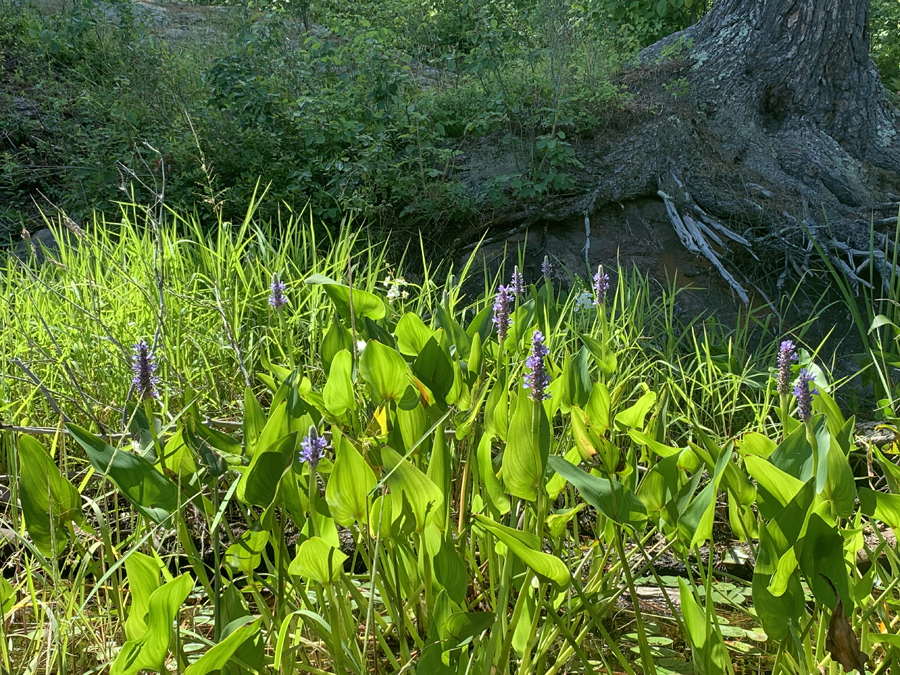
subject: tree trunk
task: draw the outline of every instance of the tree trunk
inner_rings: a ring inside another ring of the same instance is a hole
[[[709,13],[694,25],[642,51],[639,66],[622,75],[630,91],[644,90],[645,109],[597,142],[578,146],[579,158],[585,165],[576,193],[544,200],[540,205],[518,205],[494,220],[528,224],[589,214],[605,204],[659,194],[684,245],[709,259],[729,278],[717,258],[726,254],[714,231],[761,254],[810,255],[806,231],[834,252],[836,261],[852,275],[857,262],[854,257],[867,255],[871,220],[886,228],[896,222],[900,175],[900,114],[890,101],[869,55],[868,0],[718,0]],[[876,233],[876,244],[884,243],[884,235]],[[886,273],[886,260],[877,262]]]
[[[896,173],[900,170],[900,116],[888,99],[869,54],[868,0],[720,0],[699,23],[647,50],[644,61],[679,39],[693,42],[689,58],[693,101],[705,108],[710,126],[721,128],[723,144],[738,155],[753,151],[754,136],[766,135],[772,140],[761,149],[788,173],[808,183],[810,178],[819,178],[824,187],[844,204],[857,207],[873,200],[857,161]]]

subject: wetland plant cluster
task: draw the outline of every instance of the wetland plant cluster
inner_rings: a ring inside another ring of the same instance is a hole
[[[474,299],[462,294],[469,267],[439,285],[427,268],[415,283],[389,275],[377,248],[346,238],[316,245],[313,226],[291,225],[277,250],[249,220],[213,241],[158,229],[159,246],[108,240],[92,254],[116,260],[116,245],[160,252],[143,272],[117,260],[147,303],[160,303],[103,373],[130,393],[126,436],[110,434],[110,419],[84,401],[43,441],[26,430],[3,436],[13,497],[3,516],[16,551],[0,581],[0,664],[8,672],[113,673],[448,673],[805,673],[885,667],[896,657],[899,561],[882,533],[900,525],[900,476],[891,447],[857,446],[854,419],[840,411],[829,375],[794,338],[777,337],[759,353],[737,358],[748,338],[731,334],[717,352],[700,324],[676,333],[672,323],[646,323],[646,282],[619,269],[615,285],[602,267],[589,280],[558,289],[549,259],[531,281],[517,266],[509,280],[485,274],[484,292]],[[51,326],[65,311],[82,312],[96,339],[110,345],[129,333],[104,333],[103,312],[122,311],[107,276],[84,288],[71,275],[110,274],[84,249],[36,274],[12,261],[4,283],[24,300],[5,320],[24,320],[29,296],[52,295],[42,310]],[[181,321],[215,331],[229,357],[207,378],[190,374],[191,331]],[[726,579],[707,554],[738,541],[750,552],[751,579]],[[40,418],[41,391],[3,405],[28,423]],[[646,585],[675,587],[662,595],[667,618],[640,599]],[[679,579],[661,577],[655,568],[663,555],[677,558],[689,572]],[[65,346],[57,362],[70,368],[89,355]],[[166,279],[169,304],[138,279]],[[189,294],[171,290],[187,279],[203,302],[189,307]],[[227,411],[210,389],[240,392]],[[45,378],[50,393],[72,382]],[[18,387],[6,372],[5,397]],[[878,564],[856,565],[861,552]],[[230,425],[209,420],[227,413]]]

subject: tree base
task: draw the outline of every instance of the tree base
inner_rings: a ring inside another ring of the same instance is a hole
[[[779,267],[780,285],[792,274],[804,275],[818,245],[854,284],[870,285],[862,273],[872,261],[884,285],[894,270],[885,252],[888,232],[896,230],[900,198],[900,114],[889,101],[868,58],[858,68],[870,68],[869,76],[857,73],[859,112],[845,102],[831,104],[842,113],[805,114],[796,107],[800,95],[795,90],[788,101],[779,99],[779,79],[770,72],[745,71],[737,81],[723,81],[721,73],[749,67],[754,52],[750,45],[727,40],[729,28],[710,24],[723,19],[710,14],[699,23],[646,49],[640,56],[640,64],[623,72],[620,84],[639,97],[627,111],[615,110],[601,140],[581,141],[576,150],[584,168],[575,175],[576,190],[544,199],[539,203],[514,202],[486,218],[492,226],[518,229],[582,216],[589,232],[591,214],[607,205],[652,196],[662,199],[682,245],[709,261],[746,304],[748,297],[745,285],[727,262],[729,250],[749,251],[756,273],[768,274]],[[484,143],[466,153],[470,162],[496,166],[496,148]],[[754,277],[749,265],[742,265],[745,276]]]

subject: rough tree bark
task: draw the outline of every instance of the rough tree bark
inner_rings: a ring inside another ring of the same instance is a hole
[[[763,253],[807,251],[806,229],[829,246],[835,261],[851,274],[868,259],[870,223],[895,224],[900,180],[900,114],[890,101],[869,55],[868,0],[718,0],[709,13],[694,25],[642,51],[639,65],[625,74],[631,90],[643,87],[653,92],[645,113],[592,147],[578,149],[586,170],[578,177],[579,191],[505,213],[502,220],[518,223],[560,219],[591,212],[604,204],[655,194],[663,198],[678,234],[688,248],[717,259],[727,238]],[[884,235],[876,233],[876,244],[884,242]],[[680,88],[686,93],[678,97],[671,93]]]

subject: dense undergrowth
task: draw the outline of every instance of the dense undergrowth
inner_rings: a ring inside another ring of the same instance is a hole
[[[894,445],[875,446],[856,437],[854,413],[870,416],[874,408],[841,411],[825,354],[800,348],[805,330],[747,319],[736,331],[710,321],[682,324],[674,318],[677,296],[626,270],[596,271],[592,283],[552,265],[538,278],[521,279],[517,270],[456,269],[386,262],[384,245],[367,242],[350,223],[325,239],[306,216],[264,226],[253,218],[206,233],[195,218],[129,206],[114,224],[75,233],[79,243],[39,269],[10,258],[0,286],[1,353],[2,472],[8,476],[0,519],[5,555],[0,582],[0,669],[13,673],[262,672],[576,673],[804,673],[869,667],[883,673],[896,659],[900,564],[886,528],[900,526],[900,478]],[[890,317],[877,314],[869,368],[885,371],[878,415],[892,425]],[[745,576],[720,563],[740,556]]]
[[[597,136],[630,105],[633,93],[613,83],[616,70],[639,48],[690,23],[706,10],[707,2],[678,0],[639,2],[536,0],[504,2],[481,0],[425,5],[407,0],[351,3],[225,3],[224,12],[206,11],[200,25],[169,36],[152,14],[123,0],[32,4],[3,0],[0,4],[0,227],[3,236],[42,225],[37,210],[59,206],[80,222],[96,209],[114,215],[117,200],[147,202],[164,192],[169,204],[197,210],[206,223],[239,218],[262,176],[269,182],[270,204],[285,202],[299,209],[309,202],[316,217],[335,227],[346,213],[362,213],[375,229],[426,226],[435,239],[450,223],[473,219],[511,198],[532,199],[573,187],[572,174],[579,166],[579,143]],[[873,51],[886,83],[897,88],[898,3],[878,0],[872,4]],[[488,135],[506,157],[508,169],[469,179],[456,165],[465,145]]]

